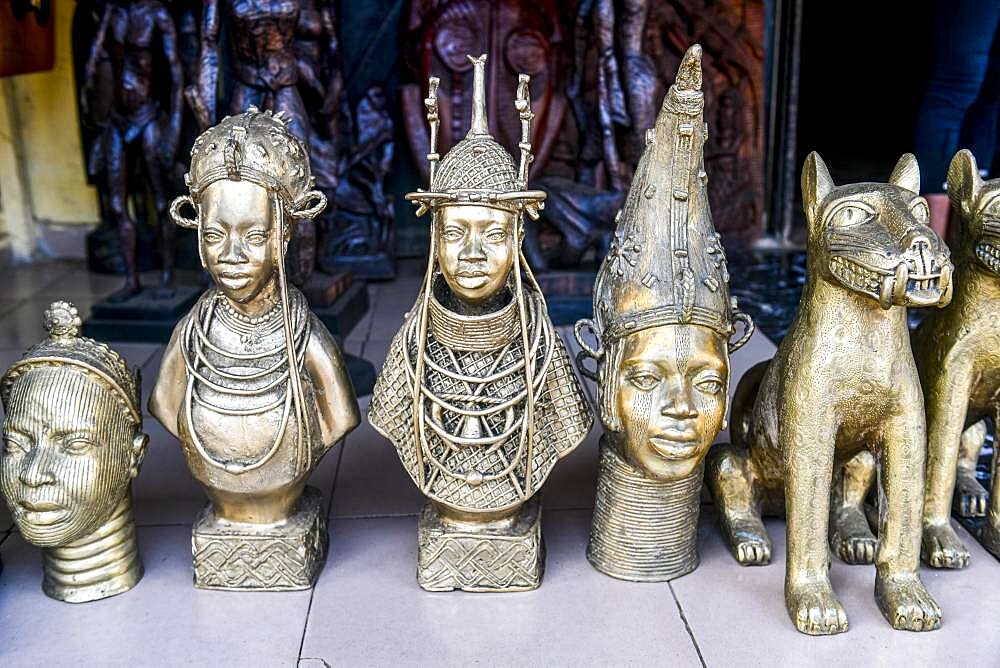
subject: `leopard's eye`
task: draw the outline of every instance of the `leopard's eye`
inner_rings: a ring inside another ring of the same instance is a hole
[[[911,214],[920,222],[924,224],[928,224],[929,218],[929,209],[926,201],[922,197],[916,199],[911,203],[910,208]]]
[[[844,229],[856,227],[868,221],[875,215],[875,211],[867,205],[860,202],[846,202],[836,206],[827,216],[828,225],[838,229]]]

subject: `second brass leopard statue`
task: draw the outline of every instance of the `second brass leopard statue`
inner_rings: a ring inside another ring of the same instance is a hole
[[[928,454],[926,497],[922,554],[931,566],[943,568],[964,568],[971,557],[949,522],[953,503],[962,516],[988,515],[980,540],[989,551],[1000,558],[1000,487],[994,470],[992,501],[987,509],[985,491],[975,478],[975,463],[986,432],[985,417],[1000,418],[1000,330],[996,327],[1000,317],[1000,179],[983,182],[972,153],[963,149],[953,158],[948,174],[948,192],[960,225],[954,237],[956,273],[955,297],[949,307],[930,315],[913,335],[914,354],[921,374],[927,410]]]

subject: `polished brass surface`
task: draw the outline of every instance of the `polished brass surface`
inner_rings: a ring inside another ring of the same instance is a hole
[[[913,155],[903,155],[886,183],[862,183],[836,187],[821,157],[812,152],[803,167],[802,190],[808,233],[808,276],[796,319],[773,359],[750,370],[738,384],[732,412],[732,445],[710,451],[707,475],[726,539],[740,564],[767,564],[772,547],[760,514],[784,512],[787,516],[786,609],[799,631],[814,635],[847,631],[848,619],[829,582],[829,540],[834,536],[848,546],[834,545],[834,552],[859,551],[863,561],[871,534],[863,518],[863,494],[858,494],[878,460],[880,475],[875,597],[881,611],[894,628],[919,631],[939,628],[942,612],[919,578],[920,523],[926,442],[923,398],[908,336],[906,313],[907,306],[945,306],[952,295],[952,266],[947,248],[927,224],[927,204],[919,194],[919,169]]]
[[[18,530],[27,541],[43,548],[43,589],[50,597],[68,602],[85,602],[112,596],[131,589],[142,577],[143,567],[138,554],[131,505],[131,485],[145,453],[148,437],[141,431],[142,421],[139,405],[140,387],[138,372],[130,370],[124,358],[104,344],[79,335],[81,324],[76,307],[66,302],[53,302],[43,319],[50,336],[34,346],[0,378],[0,393],[5,409],[3,454],[0,458],[0,485]]]
[[[624,580],[654,582],[669,580],[691,572],[698,566],[697,534],[703,477],[703,460],[691,472],[681,477],[657,478],[631,466],[605,436],[601,444],[600,465],[594,511],[587,551],[588,560],[601,572]]]
[[[981,542],[995,555],[1000,557],[1000,480],[994,475],[993,492],[987,507],[987,493],[975,479],[975,463],[986,435],[985,417],[1000,418],[1000,311],[1000,180],[982,181],[973,153],[963,149],[953,159],[948,172],[948,193],[959,222],[953,238],[956,283],[952,302],[944,309],[931,313],[913,335],[913,349],[922,381],[927,414],[928,452],[922,555],[931,566],[942,568],[962,568],[968,565],[970,555],[948,521],[953,505],[962,516],[987,516]]]
[[[532,115],[527,95],[527,76],[520,79],[515,107],[523,126],[520,165],[490,136],[486,119],[485,55],[470,59],[474,70],[472,122],[468,135],[439,160],[436,143],[438,118],[435,79],[431,79],[427,105],[432,141],[429,152],[431,189],[406,195],[418,206],[417,215],[432,211],[431,250],[421,295],[393,340],[373,394],[369,415],[372,426],[392,442],[407,472],[429,500],[418,522],[418,583],[428,590],[517,591],[539,586],[544,564],[537,493],[557,461],[577,447],[588,431],[592,420],[564,345],[548,317],[545,302],[521,251],[525,216],[537,217],[546,193],[524,189],[531,159],[530,126]]]
[[[704,120],[700,45],[693,45],[687,50],[653,127],[646,134],[646,146],[617,224],[613,244],[598,273],[594,289],[594,319],[577,322],[576,334],[583,351],[577,360],[582,372],[598,379],[600,417],[606,430],[588,556],[596,568],[610,575],[633,580],[666,580],[692,571],[698,563],[694,538],[698,521],[703,459],[725,421],[730,377],[729,354],[747,341],[754,328],[748,316],[739,312],[729,295],[726,257],[711,221],[703,149],[708,130]],[[731,341],[737,320],[744,325],[739,339]],[[597,338],[596,348],[587,341],[586,329]],[[597,362],[596,374],[587,370],[589,361]]]
[[[302,495],[307,479],[324,454],[359,422],[359,410],[338,344],[310,310],[303,295],[286,280],[285,255],[296,221],[316,216],[326,204],[323,194],[313,190],[307,151],[287,129],[281,116],[252,109],[207,130],[194,144],[188,181],[191,195],[176,199],[170,210],[177,224],[198,229],[200,259],[215,283],[178,324],[169,343],[149,404],[151,413],[180,441],[191,472],[205,488],[211,503],[194,528],[195,584],[203,588],[275,590],[310,587],[323,561],[326,530],[321,505]],[[196,210],[197,219],[184,218],[181,209],[187,203]],[[285,571],[284,579],[267,574]]]
[[[523,505],[498,517],[461,516],[432,501],[427,501],[418,519],[418,584],[427,591],[509,592],[531,590],[538,587],[544,571],[545,546],[542,538],[541,504],[540,495],[535,495]]]

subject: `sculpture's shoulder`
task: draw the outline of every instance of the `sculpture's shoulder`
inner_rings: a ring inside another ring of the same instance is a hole
[[[553,325],[545,308],[545,302],[536,292],[528,291],[533,302],[532,313],[534,318],[538,318],[542,327],[551,333],[552,350],[542,389],[537,399],[539,407],[536,423],[539,428],[539,441],[552,443],[561,458],[577,447],[590,431],[593,421],[593,414],[572,364],[565,342]]]
[[[559,457],[565,456],[579,445],[590,431],[593,421],[593,414],[575,372],[566,347],[559,333],[553,330],[553,349],[552,360],[546,374],[543,390],[538,399],[543,417],[540,430],[542,438],[551,438],[552,442],[559,453]]]
[[[415,316],[415,310],[407,314],[401,327],[392,340],[374,387],[368,413],[370,423],[374,429],[394,443],[398,447],[403,447],[412,440],[412,388],[411,371],[406,353],[407,342],[407,333]]]

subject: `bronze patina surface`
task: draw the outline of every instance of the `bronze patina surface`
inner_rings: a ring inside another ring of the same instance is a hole
[[[309,160],[302,142],[288,131],[282,116],[251,109],[206,131],[194,144],[188,182],[192,194],[176,199],[170,210],[177,224],[198,230],[201,261],[215,283],[177,325],[166,352],[150,401],[150,411],[181,443],[191,472],[205,488],[211,503],[194,528],[195,585],[205,588],[275,590],[308,588],[314,581],[325,555],[326,521],[321,508],[304,485],[323,455],[359,423],[359,411],[339,346],[309,308],[303,295],[286,279],[284,258],[297,220],[313,218],[326,204],[325,196],[312,188]],[[183,218],[180,208],[188,203],[197,211],[197,219]]]
[[[703,150],[706,139],[700,45],[688,48],[653,128],[646,132],[646,147],[618,222],[612,247],[598,274],[594,289],[594,320],[580,320],[575,331],[583,352],[578,360],[584,374],[586,358],[596,360],[601,420],[606,430],[587,557],[598,570],[626,580],[664,581],[691,572],[698,564],[696,539],[704,457],[724,423],[730,378],[729,353],[744,344],[752,333],[751,319],[737,311],[728,291],[729,276],[724,253],[712,223]],[[596,349],[583,339],[583,329],[590,329],[598,339]],[[736,320],[745,326],[740,338],[732,341]]]
[[[27,351],[0,379],[0,393],[6,413],[4,424],[4,447],[0,463],[0,485],[18,530],[27,541],[43,548],[43,591],[52,598],[75,603],[101,599],[130,590],[141,578],[144,570],[138,552],[131,501],[131,483],[145,454],[148,438],[141,430],[140,379],[120,355],[102,343],[79,336],[81,324],[76,307],[66,302],[54,302],[45,313],[44,322],[50,336]]]
[[[373,394],[369,415],[373,427],[392,441],[407,472],[429,500],[418,524],[418,583],[428,590],[515,591],[536,588],[541,582],[544,559],[537,494],[556,462],[577,447],[591,427],[591,417],[564,345],[548,317],[545,302],[521,251],[526,215],[536,219],[546,193],[526,189],[531,154],[531,113],[528,76],[520,76],[515,106],[521,120],[520,165],[491,137],[486,114],[485,55],[469,59],[475,71],[471,130],[439,162],[437,80],[432,78],[426,103],[430,125],[430,190],[408,194],[421,214],[432,211],[431,248],[423,289],[391,345]]]
[[[954,238],[956,284],[952,303],[928,316],[913,335],[913,347],[924,390],[927,415],[928,453],[922,555],[931,566],[942,568],[963,568],[969,563],[969,554],[948,521],[952,507],[964,517],[987,516],[980,540],[989,551],[1000,558],[1000,486],[994,463],[993,492],[987,504],[987,494],[975,477],[975,464],[986,435],[985,417],[1000,418],[1000,306],[1000,180],[982,181],[973,153],[963,149],[953,158],[948,174],[948,192],[959,222]]]
[[[919,631],[939,628],[942,613],[918,576],[926,442],[924,404],[906,325],[906,307],[946,306],[952,296],[952,266],[947,248],[927,224],[928,206],[919,193],[919,168],[912,154],[901,157],[887,182],[836,186],[818,153],[808,156],[802,173],[802,191],[808,229],[808,276],[796,319],[773,359],[750,370],[737,387],[732,414],[733,446],[716,447],[708,457],[708,477],[726,539],[741,565],[767,564],[772,546],[761,519],[762,512],[787,514],[786,608],[797,628],[807,634],[828,634],[847,631],[848,619],[829,582],[829,541],[836,552],[866,559],[871,534],[863,515],[863,489],[879,464],[878,542],[873,555],[876,566],[875,599],[893,628]]]

